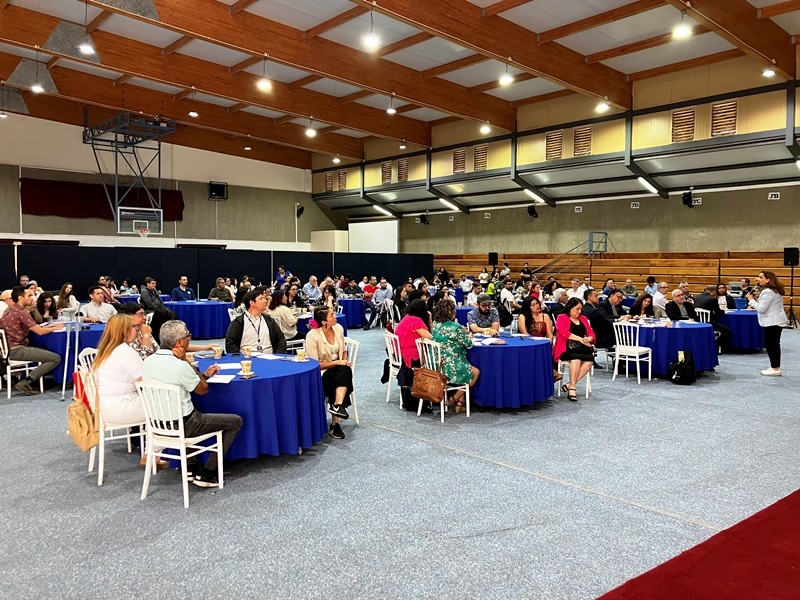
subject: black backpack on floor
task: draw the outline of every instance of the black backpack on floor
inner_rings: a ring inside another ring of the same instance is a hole
[[[692,385],[696,380],[696,374],[695,365],[691,351],[684,351],[684,356],[683,360],[679,360],[669,365],[669,374],[670,380],[673,384],[682,385]]]

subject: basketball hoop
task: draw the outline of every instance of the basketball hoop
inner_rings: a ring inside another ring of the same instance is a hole
[[[147,238],[150,232],[150,228],[140,228],[137,230],[140,237],[143,238]]]

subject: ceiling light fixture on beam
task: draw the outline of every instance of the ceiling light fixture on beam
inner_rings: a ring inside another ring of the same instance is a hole
[[[505,87],[511,85],[514,81],[514,76],[509,73],[509,66],[507,62],[505,72],[501,76],[498,81],[500,85]],[[509,61],[511,61],[511,57],[509,57]]]
[[[489,123],[488,122],[483,124],[482,124],[479,130],[481,134],[486,135],[487,135],[492,132],[491,131],[491,127]]]
[[[31,87],[31,91],[37,94],[43,93],[44,89],[40,82],[39,75],[39,48],[37,45],[36,50],[36,71],[34,84]]]
[[[450,209],[454,211],[458,211],[459,209],[453,204],[449,201],[444,198],[439,197],[439,200],[441,203]]]
[[[394,108],[393,104],[394,92],[390,98],[390,106],[387,108],[386,113],[390,115],[394,115],[397,114],[397,109]]]
[[[362,42],[364,46],[367,50],[372,51],[376,50],[380,44],[380,38],[374,32],[374,14],[372,10],[370,10],[370,29],[368,34],[363,37]]]
[[[659,194],[659,193],[655,186],[649,181],[645,177],[639,176],[637,179],[639,183],[649,191],[654,194]]]
[[[92,46],[88,31],[88,3],[85,3],[84,6],[85,10],[84,21],[84,41],[80,44],[78,48],[81,54],[88,56],[93,55],[95,52],[94,47]]]
[[[674,27],[672,31],[672,35],[673,39],[677,40],[681,40],[686,39],[692,36],[693,31],[691,26],[684,22],[684,17],[686,12],[684,9],[681,13],[681,21]]]
[[[542,204],[546,203],[546,201],[539,195],[532,190],[528,188],[524,188],[524,191],[526,195],[527,195],[535,201]]]
[[[377,205],[373,205],[373,209],[374,208],[379,212],[389,217],[393,217],[394,215],[383,207]]]
[[[602,114],[606,112],[610,109],[610,106],[606,100],[604,100],[606,99],[602,100],[597,104],[595,108],[595,112],[599,114]]]
[[[317,133],[316,129],[313,128],[313,117],[309,119],[309,124],[308,128],[305,130],[305,135],[310,138],[312,138],[316,137]]]
[[[269,56],[265,55],[264,57],[262,71],[262,77],[257,81],[256,86],[260,91],[268,92],[272,90],[272,84],[271,80],[267,77],[266,72],[266,67]]]

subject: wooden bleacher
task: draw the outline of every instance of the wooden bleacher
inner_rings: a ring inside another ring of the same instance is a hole
[[[606,278],[613,277],[620,287],[629,277],[641,292],[644,287],[648,276],[654,276],[657,281],[667,281],[672,291],[682,281],[688,281],[692,293],[699,293],[707,285],[719,282],[726,283],[748,277],[754,285],[758,271],[772,270],[786,287],[785,306],[789,306],[791,267],[783,267],[783,250],[756,252],[729,251],[715,252],[683,252],[661,253],[635,252],[627,253],[609,252],[593,256],[573,257],[566,262],[576,263],[565,269],[557,264],[536,273],[540,281],[546,281],[551,274],[565,287],[569,287],[572,277],[580,279],[590,274],[595,287],[601,286]],[[443,266],[457,278],[462,272],[476,277],[484,266],[491,270],[486,254],[473,254],[457,255],[444,254],[433,256],[436,270]],[[528,254],[511,253],[499,255],[499,267],[506,261],[516,277],[525,262],[529,262],[529,268],[534,271],[561,256],[557,254]],[[800,284],[800,269],[797,270],[798,284]]]

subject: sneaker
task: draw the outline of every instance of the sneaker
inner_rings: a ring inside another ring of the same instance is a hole
[[[368,325],[367,325],[363,327],[363,331],[367,331],[370,330],[370,326]]]
[[[39,394],[39,392],[33,389],[31,385],[31,382],[26,379],[21,379],[15,386],[16,389],[30,396]]]
[[[197,486],[207,488],[219,486],[218,478],[215,471],[210,471],[203,469],[195,474],[192,482]]]
[[[344,406],[340,404],[339,405],[335,404],[329,404],[328,409],[327,409],[330,414],[338,417],[344,419],[348,419],[349,415]]]
[[[330,425],[329,430],[329,435],[335,439],[344,439],[345,435],[343,432],[339,423],[335,423]]]
[[[777,377],[781,376],[781,371],[782,370],[778,369],[768,368],[770,369],[763,370],[759,373],[764,376],[770,376]]]

